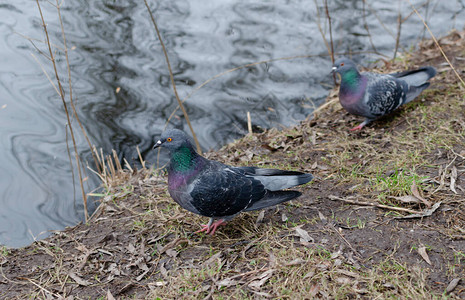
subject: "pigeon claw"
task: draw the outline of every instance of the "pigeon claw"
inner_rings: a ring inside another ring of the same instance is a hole
[[[200,225],[202,226],[202,229],[199,230],[194,233],[200,233],[206,231],[206,233],[209,233],[210,229],[210,225],[208,224],[204,224]]]
[[[348,130],[352,131],[361,130],[362,129],[364,125],[361,124],[357,126]]]
[[[211,222],[208,224],[202,224],[202,229],[199,230],[194,233],[196,233],[205,232],[213,236],[219,226],[225,224],[225,220],[224,222],[223,218],[212,223]]]

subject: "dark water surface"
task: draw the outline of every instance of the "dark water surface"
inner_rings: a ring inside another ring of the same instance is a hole
[[[34,0],[0,1],[0,199],[0,244],[17,247],[47,236],[50,231],[78,223],[84,218],[79,186],[74,189],[66,145],[66,119],[61,100],[43,72],[42,68],[54,79],[52,64],[30,43],[29,37],[39,50],[47,53],[37,5]],[[68,43],[73,91],[78,112],[91,140],[106,153],[113,149],[130,162],[136,161],[135,145],[139,145],[148,162],[155,162],[155,154],[150,149],[154,139],[161,133],[168,117],[177,106],[171,87],[164,57],[143,1],[103,0],[91,1],[64,1],[61,11]],[[315,1],[188,1],[149,1],[165,41],[175,76],[179,94],[182,99],[207,79],[227,70],[252,62],[301,55],[319,55],[327,53],[318,26]],[[331,63],[327,56],[277,61],[237,70],[215,79],[192,95],[186,102],[187,110],[204,149],[216,148],[246,133],[246,112],[251,111],[253,125],[258,127],[289,126],[303,119],[324,100],[332,84],[329,74]],[[363,19],[363,1],[330,1],[335,50],[339,52],[373,50],[365,26],[366,21],[377,51],[392,57],[397,29],[397,17],[399,9],[406,18],[411,12],[406,1],[369,1]],[[433,32],[440,36],[454,28],[463,29],[465,16],[463,1],[412,1],[426,17]],[[57,57],[57,63],[67,96],[69,95],[66,64],[57,10],[46,1],[40,1]],[[408,48],[425,36],[422,23],[414,14],[402,25],[401,46]],[[75,121],[74,125],[80,156],[90,162],[90,151]],[[178,112],[169,125],[188,131],[183,115]],[[354,57],[365,63],[380,56],[371,54]],[[88,191],[98,186],[99,182],[91,176],[87,181]],[[320,5],[322,28],[327,32],[323,11]]]

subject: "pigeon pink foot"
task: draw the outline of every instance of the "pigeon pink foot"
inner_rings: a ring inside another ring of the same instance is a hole
[[[348,130],[352,131],[360,130],[365,126],[361,124],[357,126]]]
[[[217,229],[220,225],[225,225],[225,221],[222,219],[212,222],[207,223],[209,224],[204,224],[202,225],[202,229],[195,232],[196,233],[205,232],[213,236]]]

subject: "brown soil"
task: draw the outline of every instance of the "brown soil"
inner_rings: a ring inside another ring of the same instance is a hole
[[[429,41],[421,44],[419,53],[407,55],[400,61],[381,66],[383,72],[431,64],[439,70],[432,87],[413,103],[358,132],[353,133],[346,130],[361,122],[360,118],[349,115],[341,109],[332,92],[326,106],[317,112],[314,118],[281,132],[275,129],[244,138],[206,156],[233,165],[251,164],[307,171],[315,175],[315,181],[300,188],[304,196],[289,203],[262,212],[243,214],[222,227],[214,237],[192,234],[205,219],[191,214],[177,206],[167,194],[164,176],[156,177],[147,169],[119,174],[99,209],[89,222],[59,232],[48,238],[21,249],[5,249],[0,256],[0,295],[1,299],[26,298],[112,299],[117,298],[266,298],[270,297],[289,298],[429,298],[448,294],[452,298],[465,298],[465,225],[465,135],[465,106],[462,87],[433,44]],[[465,41],[463,33],[453,33],[439,41],[455,67],[463,77],[465,66]],[[439,207],[428,216],[428,205],[421,201],[421,197]],[[446,290],[451,280],[462,279],[451,292]],[[408,210],[424,214],[416,218],[403,218],[411,214]],[[412,203],[400,202],[401,196],[411,196]],[[415,188],[408,179],[417,178]]]

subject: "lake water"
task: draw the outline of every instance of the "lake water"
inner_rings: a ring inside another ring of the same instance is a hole
[[[203,149],[217,148],[247,132],[247,110],[251,113],[254,129],[292,125],[302,120],[323,101],[332,85],[329,73],[331,65],[319,28],[315,1],[237,1],[174,0],[170,1],[149,1],[167,47],[180,97],[184,98],[203,82],[222,72],[245,64],[278,58],[308,55],[312,57],[276,61],[239,69],[217,78],[194,93],[186,102],[186,107]],[[48,235],[50,230],[57,230],[80,222],[84,218],[79,184],[74,188],[66,144],[67,121],[61,100],[43,71],[47,72],[55,83],[52,62],[45,57],[48,52],[36,2],[28,0],[0,1],[0,180],[0,244],[15,247],[23,246]],[[93,144],[107,153],[114,149],[131,163],[137,161],[136,145],[149,163],[155,162],[155,153],[150,150],[153,142],[161,133],[169,116],[177,105],[171,86],[163,53],[143,1],[102,0],[94,1],[63,1],[61,9],[69,53],[73,94],[79,115]],[[377,51],[391,57],[394,51],[398,11],[404,19],[412,12],[406,1],[369,1],[364,11],[363,1],[330,1],[335,52],[373,51],[372,43]],[[436,35],[442,35],[454,28],[463,29],[465,16],[463,1],[412,1],[419,9]],[[67,98],[69,96],[67,70],[57,10],[47,1],[40,2],[57,58],[57,65]],[[408,49],[426,36],[421,21],[413,14],[402,24],[401,46]],[[78,125],[73,121],[80,157],[91,163],[90,151]],[[178,111],[169,126],[188,130],[182,114]],[[318,0],[322,30],[329,36],[322,1]],[[375,54],[354,55],[357,61],[365,64],[381,56]],[[88,193],[100,184],[93,175],[85,182]],[[370,29],[371,41],[365,25]]]

